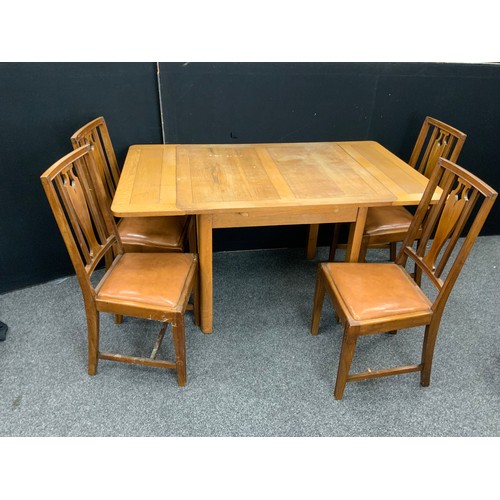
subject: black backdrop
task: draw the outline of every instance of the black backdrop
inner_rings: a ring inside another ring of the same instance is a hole
[[[159,73],[165,142],[198,143],[353,140],[369,139],[378,141],[403,159],[408,158],[424,117],[430,115],[454,125],[468,134],[459,162],[498,189],[500,185],[500,171],[497,147],[500,129],[500,65],[414,63],[161,63]],[[81,125],[102,114],[106,119],[119,161],[123,161],[130,143],[161,143],[162,132],[156,63],[1,63],[0,68],[0,293],[74,273],[41,187],[39,176],[45,169],[71,149],[69,137]],[[218,230],[214,237],[214,250],[223,250],[305,245],[305,227],[290,227]],[[496,204],[482,234],[500,234],[500,205]],[[319,242],[327,244],[331,228],[323,226]]]

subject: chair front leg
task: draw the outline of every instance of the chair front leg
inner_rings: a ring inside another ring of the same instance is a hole
[[[178,385],[182,387],[186,385],[186,356],[185,333],[184,316],[180,315],[175,320],[172,325],[172,331],[175,353],[175,359],[178,382]]]
[[[320,266],[318,266],[315,289],[313,302],[313,306],[311,328],[311,335],[317,335],[318,333],[322,309],[324,301],[325,293],[325,287],[323,279],[322,271]]]
[[[336,381],[334,392],[334,396],[336,400],[342,399],[349,372],[355,349],[357,341],[357,335],[350,333],[348,325],[346,325],[344,333],[340,355]]]

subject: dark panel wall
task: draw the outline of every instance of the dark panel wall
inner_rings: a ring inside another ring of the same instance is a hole
[[[343,138],[357,138],[368,134],[376,91],[372,75],[365,72],[362,64],[355,67],[333,64],[164,64],[160,64],[164,110],[166,118],[166,142],[268,142],[308,140],[312,141],[331,140],[332,136]]]
[[[425,115],[429,114],[450,123],[469,134],[459,162],[498,189],[500,185],[500,169],[497,145],[500,128],[500,65],[367,63],[161,63],[160,72],[166,142],[204,143],[344,140],[375,139],[404,159],[408,158]],[[38,283],[73,272],[39,181],[42,171],[71,149],[69,137],[80,126],[96,116],[104,115],[119,159],[123,161],[129,144],[162,142],[155,63],[66,63],[20,64],[0,64],[0,202],[0,292]],[[305,227],[218,230],[214,238],[215,250],[280,246],[302,246],[305,242]],[[483,234],[500,234],[500,203],[489,218]],[[330,227],[324,226],[320,235],[322,243],[328,243]]]
[[[371,139],[379,142],[403,159],[408,159],[425,116],[430,115],[449,123],[466,132],[468,136],[459,163],[472,170],[498,190],[500,186],[500,160],[497,147],[500,130],[500,65],[486,65],[422,63],[366,63],[190,64],[162,63],[160,67],[163,101],[166,124],[166,142],[202,143],[353,140]],[[245,248],[252,244],[263,247],[302,245],[305,240],[305,228],[290,227],[286,228],[220,230],[214,237],[214,249]],[[500,234],[500,204],[496,204],[482,234]],[[331,228],[323,226],[320,233],[320,243],[328,244]]]
[[[124,159],[128,145],[134,142],[161,142],[160,118],[155,64],[36,63],[1,63],[0,69],[0,293],[74,273],[41,185],[39,175],[53,163],[71,150],[70,137],[79,127],[97,116],[105,115],[119,159]]]

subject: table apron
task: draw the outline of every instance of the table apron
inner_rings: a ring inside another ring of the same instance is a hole
[[[345,222],[355,222],[358,211],[357,207],[343,207],[331,209],[327,212],[305,213],[299,213],[295,211],[291,213],[281,211],[277,212],[247,212],[223,213],[213,214],[212,219],[212,228],[247,227],[285,225],[310,224],[332,223]]]
[[[212,227],[216,228],[229,227],[245,227],[268,226],[284,226],[294,224],[323,224],[331,222],[355,222],[359,210],[355,207],[335,209],[324,213],[287,213],[281,212],[277,213],[267,212],[248,212],[226,213],[214,214],[212,220]]]

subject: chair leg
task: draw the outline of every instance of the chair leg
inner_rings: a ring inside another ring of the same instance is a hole
[[[97,370],[98,359],[99,343],[99,312],[95,311],[87,313],[88,335],[88,374],[92,376],[96,374]]]
[[[197,273],[194,281],[193,288],[193,308],[194,322],[196,326],[200,326],[200,302],[199,275],[197,269]]]
[[[325,288],[323,280],[321,267],[318,266],[314,296],[313,303],[313,307],[311,327],[311,335],[317,335],[318,333],[321,315],[325,294]]]
[[[180,315],[173,323],[173,327],[172,332],[174,344],[176,363],[176,368],[178,381],[178,385],[182,387],[186,385],[186,353],[185,338],[184,317]]]
[[[331,243],[329,255],[329,261],[332,262],[334,261],[337,247],[338,247],[338,243],[340,231],[340,225],[341,224],[338,223],[334,224],[332,241]]]
[[[414,281],[416,282],[418,286],[421,286],[421,282],[422,272],[421,268],[419,268],[415,263],[414,270],[414,274],[413,272],[414,277]]]
[[[355,349],[357,341],[357,335],[350,334],[346,325],[344,333],[340,355],[336,381],[334,392],[334,396],[336,400],[342,399],[349,372]]]
[[[308,230],[308,237],[306,249],[306,259],[311,260],[315,258],[317,249],[317,243],[319,231],[319,224],[310,224]]]
[[[366,256],[369,245],[369,237],[364,236],[362,240],[360,250],[358,261],[359,262],[364,263],[366,260]]]
[[[189,223],[188,234],[188,249],[190,253],[198,253],[197,244],[197,236],[196,221],[196,217],[191,215],[191,219]]]
[[[119,315],[118,314],[114,315],[114,320],[115,324],[121,324],[123,320],[123,315]]]
[[[394,262],[396,260],[397,254],[397,243],[395,242],[391,242],[389,243],[390,257],[390,261]]]
[[[422,366],[421,378],[420,382],[421,386],[425,387],[429,386],[430,382],[430,376],[431,372],[434,349],[436,341],[437,336],[438,328],[432,325],[427,325],[425,331],[423,347],[422,354]]]

